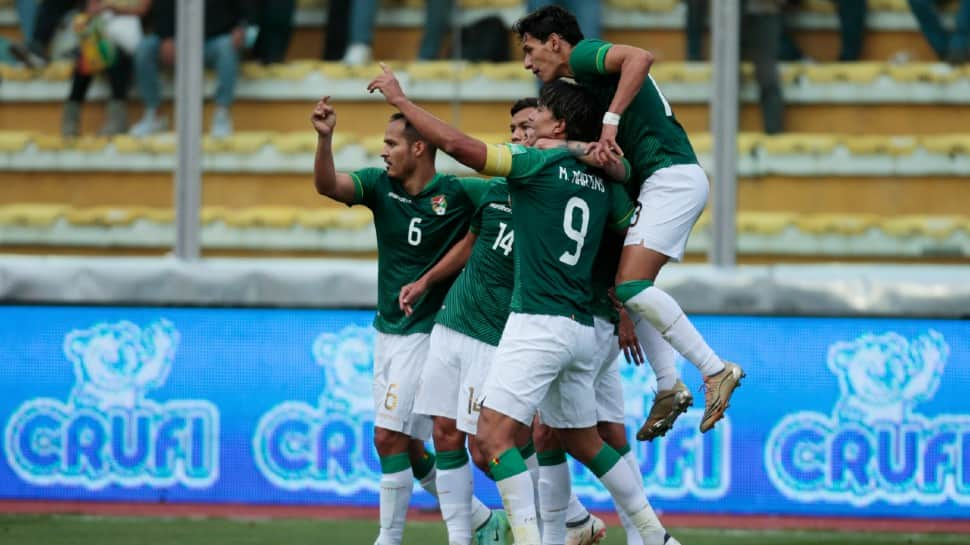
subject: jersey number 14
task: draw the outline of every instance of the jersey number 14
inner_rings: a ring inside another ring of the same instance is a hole
[[[514,238],[514,231],[508,228],[507,224],[503,222],[499,222],[500,230],[498,235],[491,249],[496,251],[500,249],[503,250],[504,255],[508,256],[511,252],[513,248]]]

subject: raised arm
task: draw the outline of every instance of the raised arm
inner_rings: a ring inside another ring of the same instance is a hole
[[[613,45],[607,52],[604,59],[604,68],[607,73],[619,73],[619,79],[615,93],[608,109],[608,114],[622,115],[640,91],[654,61],[654,57],[650,52],[636,47],[624,45]],[[622,157],[622,151],[616,141],[619,119],[615,118],[611,120],[604,118],[599,144],[600,149],[597,154],[611,153]]]
[[[415,104],[406,97],[392,71],[381,62],[383,73],[372,81],[367,88],[369,92],[380,91],[384,96],[386,101],[400,111],[422,136],[438,148],[466,166],[480,172],[485,168],[488,148],[485,143],[472,137],[449,125]]]
[[[330,96],[322,98],[317,104],[311,116],[311,122],[318,135],[317,145],[314,166],[314,184],[318,193],[347,204],[354,204],[356,195],[356,187],[352,178],[348,174],[336,172],[334,164],[332,150],[332,140],[336,122],[336,114],[333,108],[329,103]]]
[[[454,245],[445,255],[442,259],[416,281],[403,286],[399,294],[399,306],[408,316],[413,312],[412,305],[432,286],[444,279],[452,277],[458,273],[468,261],[478,235],[469,230],[464,238]]]

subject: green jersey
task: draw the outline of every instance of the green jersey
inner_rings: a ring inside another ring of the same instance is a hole
[[[514,283],[513,242],[514,234],[508,184],[500,179],[493,179],[493,183],[471,221],[470,230],[478,236],[465,267],[452,286],[435,321],[458,332],[493,346],[498,346],[508,315]]]
[[[652,77],[648,75],[640,90],[623,114],[617,131],[617,142],[633,166],[634,175],[629,182],[638,186],[655,171],[672,165],[697,163],[696,156],[685,131],[675,117],[669,104]],[[597,98],[600,107],[607,109],[613,99],[619,80],[619,74],[605,72],[605,56],[613,44],[599,40],[585,39],[576,44],[570,55],[569,64],[575,79]]]
[[[616,273],[624,243],[624,233],[608,228],[604,233],[594,262],[592,283],[593,291],[593,301],[591,307],[591,313],[595,316],[614,323],[618,322],[619,316],[609,296],[609,289],[614,286]],[[612,193],[614,201],[614,209],[621,210],[631,201],[624,191],[618,185]]]
[[[430,289],[413,307],[413,314],[407,317],[399,307],[397,299],[401,287],[418,279],[445,255],[452,246],[465,235],[470,218],[489,184],[487,180],[437,174],[420,193],[411,197],[399,182],[388,177],[384,169],[368,168],[350,174],[357,188],[352,204],[362,204],[373,211],[378,249],[378,311],[374,321],[374,328],[383,333],[403,335],[430,332],[435,316],[451,285],[451,281],[439,283]]]
[[[515,282],[510,309],[518,313],[566,316],[586,325],[592,325],[592,268],[604,229],[609,221],[621,230],[629,221],[635,211],[629,199],[624,210],[613,210],[611,197],[614,190],[622,194],[622,186],[606,182],[599,171],[589,168],[563,149],[540,150],[513,144],[494,147],[495,155],[487,164],[501,165],[496,174],[505,171],[511,196],[513,225],[516,234],[514,258]]]

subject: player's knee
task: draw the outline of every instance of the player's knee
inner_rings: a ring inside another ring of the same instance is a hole
[[[374,445],[379,455],[383,456],[408,451],[409,447],[409,437],[402,433],[382,428],[374,428]]]
[[[598,433],[602,440],[615,449],[623,451],[628,444],[625,427],[623,424],[611,422],[600,422],[597,426]]]
[[[533,426],[533,441],[538,452],[545,452],[551,450],[562,448],[562,444],[555,430],[544,424],[539,423]]]
[[[489,474],[490,468],[489,469],[488,459],[481,447],[477,438],[469,437],[469,449],[473,463],[477,467],[484,473]]]
[[[435,447],[437,451],[458,450],[464,448],[464,433],[457,429],[455,420],[441,417],[434,418],[433,438]]]

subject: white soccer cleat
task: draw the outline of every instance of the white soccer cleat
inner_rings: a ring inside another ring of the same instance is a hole
[[[605,523],[599,518],[594,515],[590,514],[583,520],[573,525],[567,524],[566,545],[591,545],[599,542],[605,538],[607,529]]]

